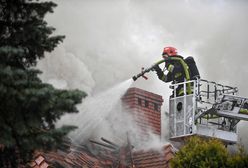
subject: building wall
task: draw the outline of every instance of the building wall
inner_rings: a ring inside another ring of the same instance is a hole
[[[137,88],[129,88],[125,94],[122,98],[122,100],[126,108],[134,115],[134,119],[136,122],[138,126],[140,126],[143,135],[146,135],[150,131],[157,135],[161,136],[161,108],[163,101],[162,96],[153,93]]]

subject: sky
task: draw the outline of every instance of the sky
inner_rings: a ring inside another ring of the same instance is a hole
[[[160,60],[162,51],[165,46],[172,46],[178,49],[178,54],[185,56],[193,56],[197,64],[202,78],[227,85],[239,87],[239,95],[248,97],[247,81],[248,71],[247,65],[248,41],[248,1],[242,0],[136,0],[53,0],[59,5],[55,9],[53,14],[47,15],[46,19],[50,25],[56,28],[55,34],[66,35],[64,42],[57,47],[54,52],[48,53],[46,58],[39,62],[38,66],[45,73],[41,76],[44,81],[51,83],[58,88],[66,88],[70,89],[77,88],[84,90],[90,95],[94,95],[105,90],[130,78],[140,72],[142,67],[148,67]],[[149,80],[140,79],[131,86],[135,87],[139,87],[163,96],[165,101],[163,109],[168,110],[168,96],[171,92],[168,88],[169,84],[164,83],[158,80],[155,73],[152,72],[147,75]],[[248,138],[244,137],[248,123],[242,122],[239,125],[239,138],[246,144],[248,144]]]

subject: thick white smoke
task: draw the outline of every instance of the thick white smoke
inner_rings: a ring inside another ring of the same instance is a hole
[[[56,34],[61,34],[66,35],[65,42],[46,58],[39,63],[39,67],[44,71],[42,78],[60,88],[79,88],[86,91],[89,94],[95,94],[109,87],[128,79],[140,71],[142,66],[148,66],[159,60],[163,47],[169,45],[178,48],[179,54],[184,56],[193,55],[203,78],[223,83],[227,85],[236,86],[240,89],[240,95],[248,97],[247,81],[246,77],[248,73],[247,65],[248,41],[248,1],[244,0],[217,0],[213,1],[209,0],[158,0],[154,1],[148,0],[75,0],[68,1],[64,0],[55,0],[58,5],[54,14],[47,16],[47,20],[49,24],[57,28]],[[138,86],[159,94],[163,95],[165,100],[165,109],[168,109],[168,84],[163,83],[157,79],[154,73],[150,73],[147,81],[141,79],[136,82],[134,86]],[[241,122],[239,132],[243,142],[248,144],[245,140],[245,124]]]
[[[101,137],[106,138],[120,145],[127,144],[127,139],[128,137],[137,150],[141,147],[148,149],[152,147],[160,147],[165,144],[165,141],[160,141],[160,136],[156,135],[149,130],[147,130],[147,136],[149,136],[148,140],[142,142],[142,137],[139,135],[144,135],[140,127],[136,124],[135,119],[136,116],[134,116],[132,110],[131,112],[126,108],[122,105],[121,98],[125,93],[132,83],[133,82],[132,78],[121,83],[102,92],[95,95],[89,96],[84,100],[82,104],[78,105],[79,113],[75,114],[68,114],[62,117],[60,121],[56,122],[58,127],[62,125],[77,125],[78,129],[70,134],[69,137],[76,143],[83,143],[88,142],[89,139],[100,139]]]

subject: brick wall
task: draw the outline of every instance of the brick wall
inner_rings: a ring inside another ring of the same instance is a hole
[[[137,88],[129,88],[125,94],[122,98],[122,101],[126,107],[134,116],[135,122],[136,120],[138,127],[139,125],[142,131],[142,134],[146,135],[148,131],[152,131],[153,133],[158,135],[161,136],[161,108],[163,101],[162,96],[153,93]]]

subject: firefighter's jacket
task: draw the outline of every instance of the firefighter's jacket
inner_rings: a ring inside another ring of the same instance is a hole
[[[190,80],[189,69],[182,56],[177,55],[177,56],[170,57],[166,58],[165,65],[165,67],[168,71],[168,73],[166,74],[161,70],[159,66],[154,67],[154,68],[156,71],[159,79],[165,82],[171,82],[171,80],[173,84],[178,83],[179,83]],[[177,95],[183,95],[183,85],[179,85],[176,89]],[[191,91],[191,87],[189,86],[187,86],[187,92],[190,93]]]

